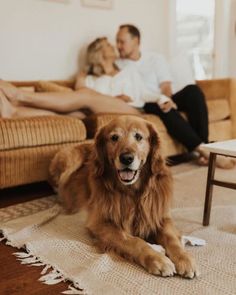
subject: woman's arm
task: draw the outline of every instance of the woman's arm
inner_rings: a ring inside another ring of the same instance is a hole
[[[79,90],[78,89],[86,87],[86,77],[87,75],[83,72],[81,72],[81,74],[80,72],[76,78],[75,86],[75,90]]]

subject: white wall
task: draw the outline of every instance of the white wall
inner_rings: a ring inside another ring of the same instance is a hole
[[[85,7],[81,6],[80,0],[66,0],[62,3],[51,0],[0,0],[0,78],[10,80],[64,79],[71,77],[77,70],[78,53],[83,51],[86,45],[96,37],[101,36],[107,36],[114,42],[114,37],[119,25],[123,23],[132,23],[138,26],[141,30],[143,38],[143,48],[148,49],[155,50],[168,55],[168,6],[166,0],[113,0],[114,4],[112,10]]]
[[[216,0],[216,12],[215,35],[215,62],[214,77],[217,78],[232,77],[236,77],[236,53],[235,55],[236,49],[236,0]]]
[[[229,34],[230,44],[229,48],[230,50],[229,54],[230,66],[230,76],[236,78],[236,0],[231,0],[231,7],[230,11],[231,11],[230,23],[230,27]]]
[[[215,58],[214,67],[214,77],[217,78],[221,78],[228,77],[229,75],[229,62],[228,58],[229,54],[229,40],[230,18],[230,4],[231,0],[216,0],[216,4],[215,9],[216,9],[215,16],[215,47],[214,60]]]

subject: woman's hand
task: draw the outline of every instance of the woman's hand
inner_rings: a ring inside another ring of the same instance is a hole
[[[120,95],[116,96],[116,97],[124,101],[125,102],[131,102],[132,100],[129,96],[125,95]]]

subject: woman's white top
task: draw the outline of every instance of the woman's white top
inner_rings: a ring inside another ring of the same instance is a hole
[[[144,106],[145,102],[152,101],[156,101],[156,102],[160,100],[160,94],[152,95],[148,94],[146,88],[136,67],[131,66],[127,66],[119,72],[114,76],[105,75],[98,77],[90,75],[86,76],[85,83],[86,87],[90,88],[105,95],[116,96],[124,95],[128,96],[133,100],[129,104],[135,107],[140,108]]]

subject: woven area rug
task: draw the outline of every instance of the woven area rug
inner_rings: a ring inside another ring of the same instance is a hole
[[[94,294],[99,295],[114,294],[141,294],[145,295],[158,294],[165,295],[198,294],[213,294],[236,295],[236,191],[223,188],[215,188],[213,194],[213,206],[211,216],[211,224],[208,228],[201,226],[207,169],[203,168],[197,168],[188,164],[172,168],[175,182],[175,189],[173,215],[177,225],[184,234],[189,234],[206,240],[207,244],[201,247],[187,247],[197,260],[201,274],[199,278],[191,280],[183,279],[177,276],[170,278],[163,278],[150,275],[140,267],[112,254],[100,254],[93,245],[84,227],[83,213],[72,215],[63,215],[56,201],[56,195],[13,206],[0,210],[0,229],[3,235],[2,241],[16,248],[23,248],[15,254],[22,263],[34,265],[45,265],[40,281],[49,284],[55,284],[63,280],[71,281],[70,289],[63,293],[68,294]],[[236,176],[236,169],[228,171],[218,170],[219,177],[234,181]]]

